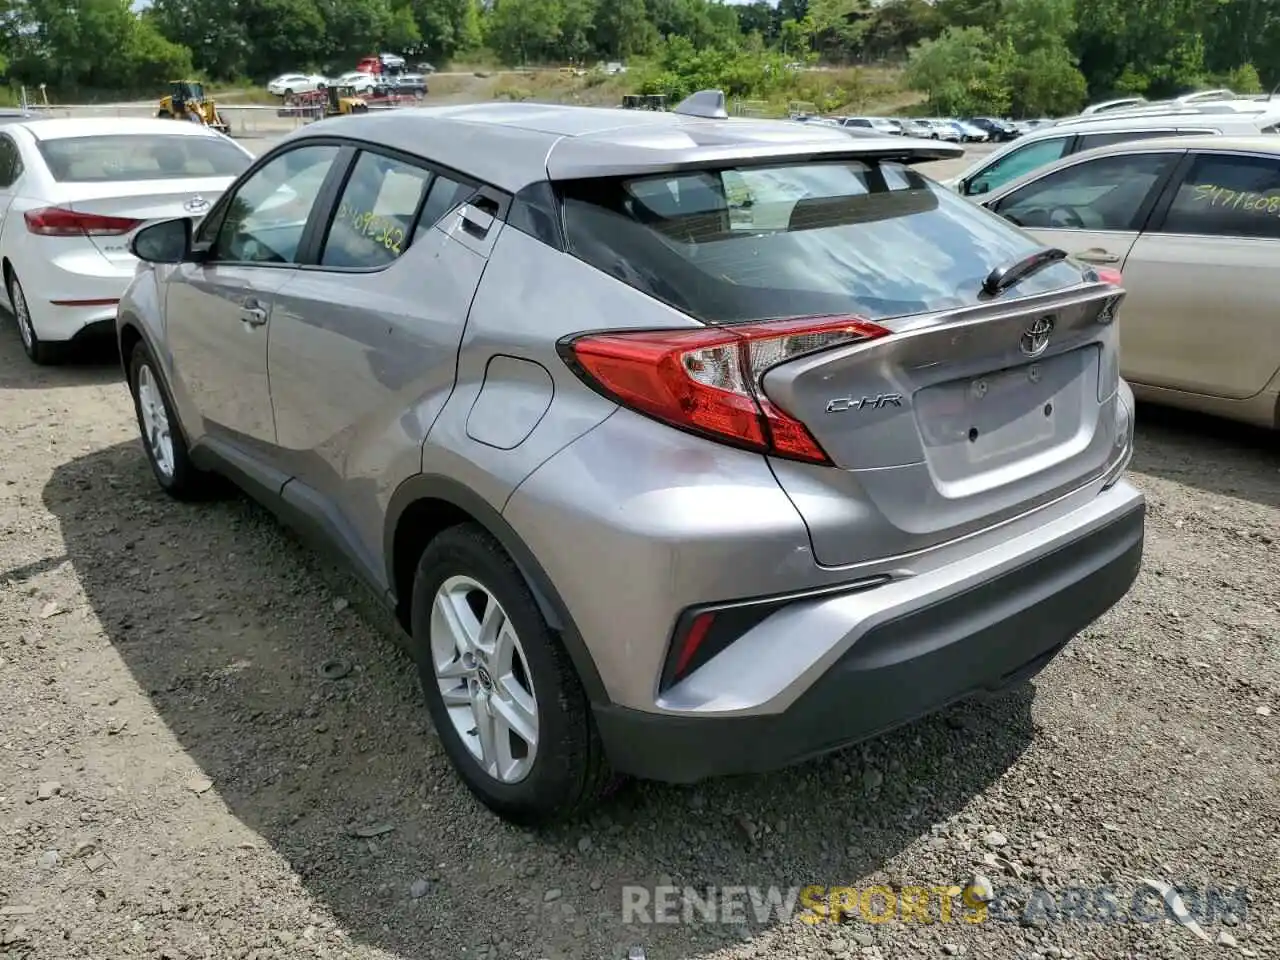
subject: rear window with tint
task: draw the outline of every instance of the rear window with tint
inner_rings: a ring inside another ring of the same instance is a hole
[[[234,177],[246,170],[252,161],[233,143],[213,137],[155,134],[134,135],[116,135],[64,138],[39,141],[38,148],[54,179],[63,182],[100,182],[227,177]]]
[[[731,323],[791,316],[849,314],[878,318],[965,306],[978,302],[982,283],[993,268],[1016,261],[1040,248],[1039,243],[999,218],[900,164],[843,161],[689,172],[628,180],[594,179],[561,184],[570,252],[614,277],[707,323]],[[1080,282],[1079,269],[1063,262],[1032,275],[1006,296],[1040,293]]]

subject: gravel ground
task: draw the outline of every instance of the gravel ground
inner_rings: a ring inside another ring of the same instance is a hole
[[[1143,407],[1133,478],[1150,497],[1146,566],[1129,597],[1072,645],[1037,681],[995,702],[956,709],[851,751],[772,776],[719,781],[688,788],[630,784],[586,822],[535,835],[501,825],[474,803],[449,771],[393,629],[351,579],[317,559],[253,504],[239,498],[193,507],[167,501],[150,478],[114,357],[93,354],[41,371],[25,362],[13,326],[0,314],[0,678],[0,956],[19,958],[619,958],[641,945],[649,958],[1072,957],[1280,956],[1280,665],[1280,447],[1273,436]],[[957,907],[949,922],[623,924],[623,885],[942,886],[967,884],[980,874],[1007,906],[975,924]],[[1145,877],[1246,897],[1202,924],[1208,944],[1176,922],[1084,923],[1021,908],[1032,888],[1112,887],[1125,910]],[[334,657],[351,664],[347,677],[323,680],[317,668]]]

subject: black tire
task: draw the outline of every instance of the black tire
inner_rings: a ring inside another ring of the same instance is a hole
[[[604,796],[617,782],[608,765],[586,694],[566,651],[547,625],[520,571],[498,542],[479,525],[470,523],[449,528],[432,540],[419,560],[414,581],[411,613],[412,647],[430,714],[445,751],[466,786],[478,800],[504,820],[529,828],[577,817]],[[485,771],[463,741],[448,714],[432,662],[430,629],[432,609],[438,589],[452,576],[467,576],[484,587],[498,602],[518,635],[537,705],[538,743],[527,776],[515,783],[502,782]]]
[[[18,329],[24,351],[29,359],[37,365],[47,365],[55,363],[63,356],[63,344],[42,341],[36,333],[24,291],[15,273],[7,269],[5,279],[6,287],[12,308],[12,314]]]
[[[157,118],[167,119],[171,119],[173,115],[170,111],[161,109],[157,113]]]
[[[290,88],[286,88],[283,93],[283,97],[287,99],[293,97],[293,90]]]
[[[143,343],[139,342],[134,347],[128,360],[129,386],[145,455],[159,486],[177,500],[189,501],[205,499],[219,491],[220,486],[215,476],[197,468],[191,459],[188,445],[167,387],[149,350]],[[144,368],[149,370],[167,421],[172,449],[173,467],[166,471],[159,463],[144,420],[143,405],[139,390],[139,381]]]

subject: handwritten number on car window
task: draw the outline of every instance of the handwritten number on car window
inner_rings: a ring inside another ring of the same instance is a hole
[[[1280,215],[1280,194],[1266,194],[1254,192],[1235,191],[1215,184],[1201,184],[1194,187],[1193,202],[1206,204],[1211,207],[1219,207],[1245,211],[1261,214]]]
[[[370,240],[397,256],[401,254],[405,239],[405,231],[393,221],[385,217],[378,216],[371,211],[359,210],[344,202],[339,205],[337,221],[344,224],[359,236]]]

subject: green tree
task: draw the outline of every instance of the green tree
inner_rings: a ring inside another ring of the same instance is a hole
[[[560,38],[558,44],[559,56],[574,62],[584,62],[594,49],[594,22],[597,11],[595,0],[563,0],[560,15]]]
[[[1083,103],[1087,92],[1086,81],[1067,42],[1076,27],[1074,0],[1004,0],[1003,16],[995,37],[1004,45],[1011,92],[1011,110],[1016,116],[1041,115],[1059,115],[1076,111]]]
[[[486,42],[506,63],[519,64],[547,62],[555,58],[556,46],[560,38],[560,7],[557,0],[498,0],[484,21]]]
[[[658,29],[651,20],[643,0],[600,0],[595,16],[595,41],[598,50],[608,58],[623,60],[651,52],[659,42]]]
[[[1225,78],[1225,83],[1228,88],[1238,93],[1245,94],[1257,94],[1263,91],[1261,79],[1257,70],[1252,63],[1246,62],[1228,73]]]
[[[1057,116],[1073,113],[1083,105],[1087,94],[1087,83],[1065,45],[1047,45],[1018,57],[1012,72],[1010,87],[1010,103],[1012,115],[1021,117],[1034,116]]]
[[[776,41],[781,23],[776,8],[764,0],[754,0],[754,2],[740,4],[735,7],[740,32],[746,35],[757,33],[768,43]]]
[[[393,16],[388,0],[315,0],[323,29],[324,37],[318,59],[334,72],[354,67],[359,58],[379,51],[390,32]]]
[[[230,79],[244,74],[249,47],[240,17],[237,0],[154,0],[142,16],[151,20],[155,28],[164,38],[191,50],[194,68],[215,79]]]
[[[472,51],[482,44],[482,35],[479,12],[476,0],[410,0],[410,7],[421,38],[420,44],[415,47],[415,52],[425,53],[441,59],[448,59],[462,51]]]
[[[862,40],[870,24],[871,15],[869,0],[811,0],[806,20],[811,39],[813,50],[829,60],[849,61],[861,50]]]
[[[792,19],[787,19],[782,22],[780,29],[779,46],[783,54],[792,57],[805,55],[809,50],[811,39],[807,20],[799,21]]]
[[[1078,23],[1073,45],[1089,84],[1090,95],[1096,98],[1113,93],[1138,93],[1153,97],[1171,96],[1200,85],[1207,73],[1204,37],[1218,4],[1207,0],[1077,0],[1076,16]]]
[[[287,71],[317,67],[330,50],[326,24],[315,0],[240,0],[240,15],[248,45],[245,70],[251,78],[265,80]]]
[[[137,17],[128,0],[80,0],[73,4],[51,0],[27,0],[21,11],[21,28],[13,40],[11,75],[27,84],[45,83],[56,89],[70,90],[93,89],[122,92],[155,85],[192,70],[191,51],[162,37],[150,19]]]
[[[939,35],[946,24],[936,5],[925,0],[888,0],[872,9],[864,39],[864,48],[870,57],[883,58],[904,56],[909,48]]]
[[[1012,93],[1007,68],[1007,55],[985,30],[977,27],[949,27],[937,39],[925,41],[911,50],[905,75],[911,86],[925,93],[932,109],[940,115],[1004,114],[1010,106]]]
[[[1206,66],[1216,74],[1224,76],[1251,64],[1259,75],[1262,88],[1269,89],[1280,80],[1280,6],[1270,0],[1217,0],[1205,28]],[[1236,84],[1230,83],[1231,89],[1238,89]]]

